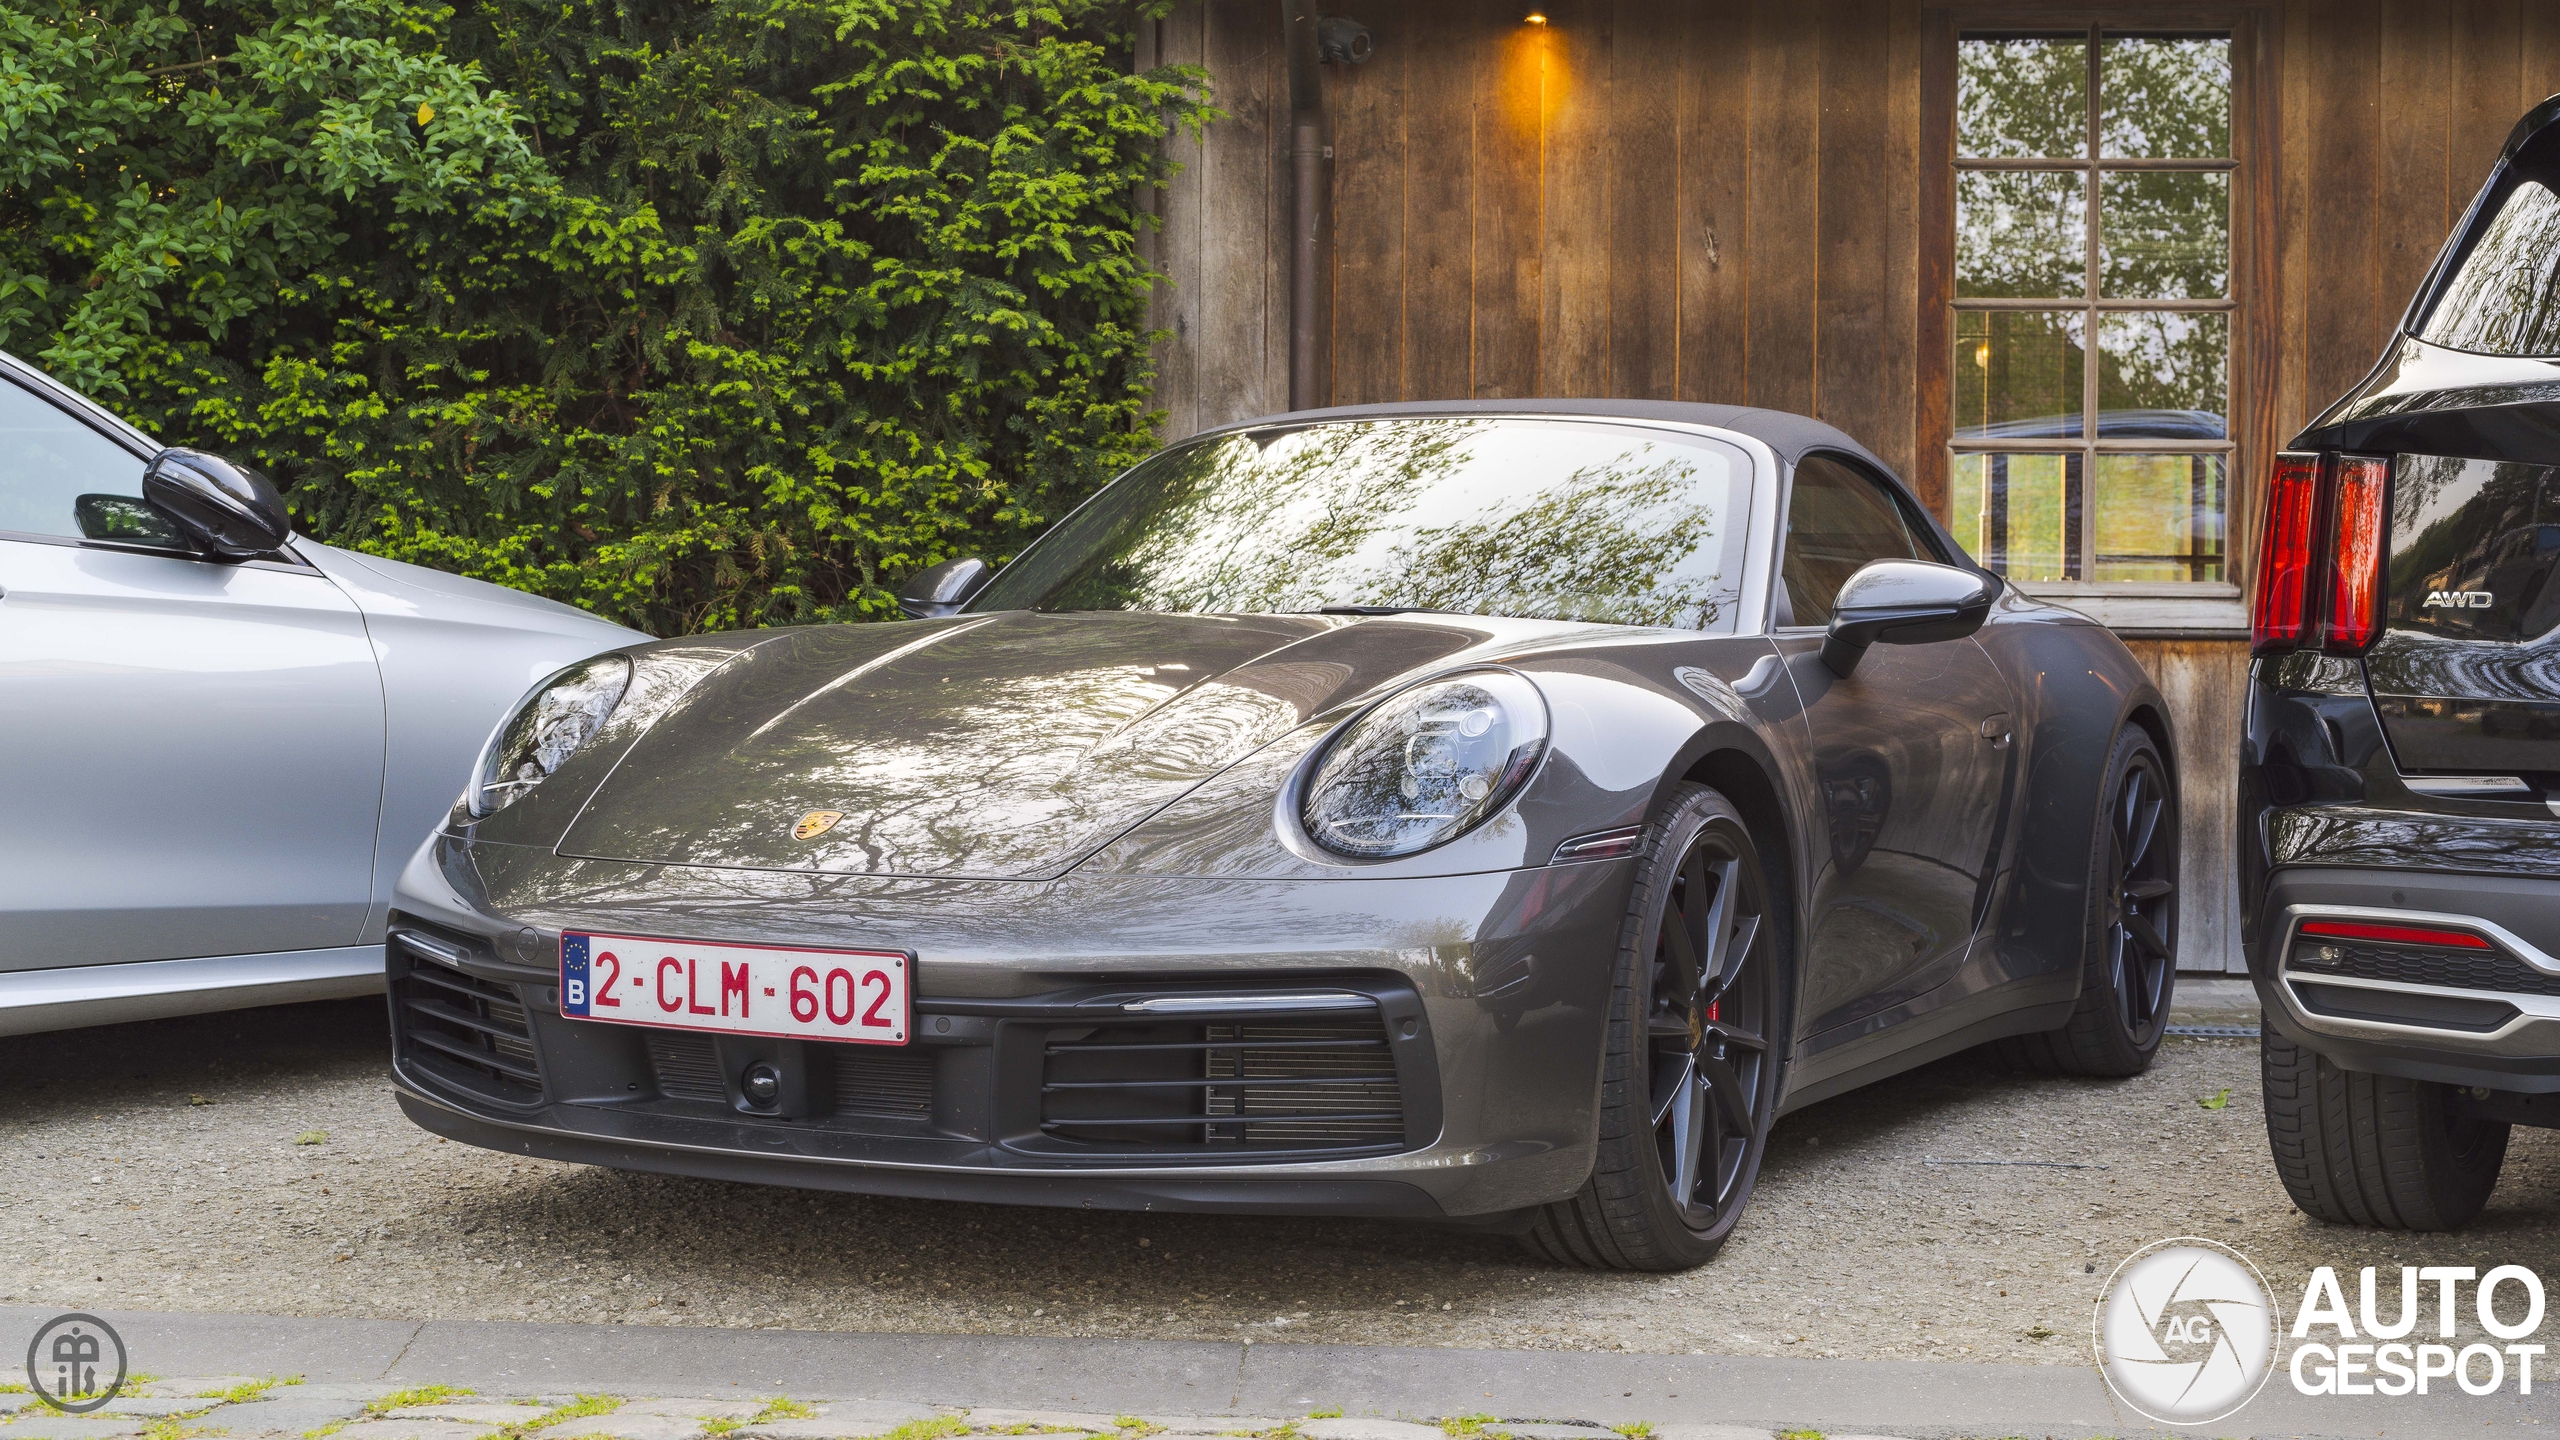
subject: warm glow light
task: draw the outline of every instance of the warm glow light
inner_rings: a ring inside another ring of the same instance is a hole
[[[1523,24],[1543,26],[1549,23],[1548,18],[1544,13],[1532,11],[1523,18]]]

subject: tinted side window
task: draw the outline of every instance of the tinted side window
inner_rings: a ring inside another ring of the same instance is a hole
[[[22,387],[0,380],[0,531],[169,545],[180,543],[165,521],[140,501],[144,462],[123,447]]]
[[[1901,507],[1876,480],[1835,459],[1810,455],[1796,465],[1781,570],[1792,612],[1793,625],[1827,625],[1839,587],[1856,571],[1871,561],[1890,558],[1938,559],[1914,533]]]

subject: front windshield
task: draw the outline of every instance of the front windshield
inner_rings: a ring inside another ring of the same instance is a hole
[[[971,611],[1120,609],[1200,613],[1280,613],[1346,609],[1415,610],[1716,630],[1732,626],[1748,495],[1748,461],[1739,451],[1705,438],[1602,422],[1435,417],[1338,422],[1227,434],[1172,448],[1140,464],[1034,544],[970,602]]]

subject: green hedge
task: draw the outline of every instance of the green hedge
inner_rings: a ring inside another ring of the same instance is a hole
[[[1140,196],[1167,176],[1161,135],[1211,118],[1197,72],[1129,73],[1130,34],[1144,6],[1063,0],[1038,5],[919,0],[479,0],[451,7],[382,0],[0,0],[0,347],[27,356],[171,442],[218,448],[261,465],[285,485],[306,534],[559,597],[658,633],[882,616],[902,575],[954,553],[1001,553],[1151,447]]]

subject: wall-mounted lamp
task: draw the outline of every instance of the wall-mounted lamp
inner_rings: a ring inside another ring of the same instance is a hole
[[[1544,26],[1549,24],[1549,17],[1542,12],[1532,11],[1523,17],[1522,23],[1533,26]]]

